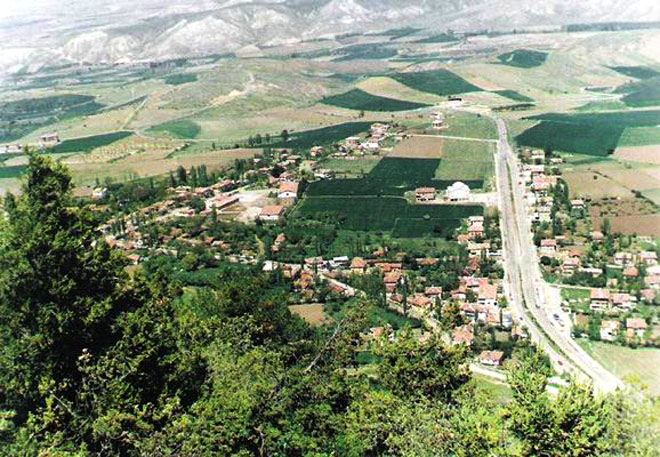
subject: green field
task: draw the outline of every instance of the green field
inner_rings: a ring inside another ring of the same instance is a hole
[[[295,132],[291,132],[287,142],[274,142],[269,146],[273,147],[304,148],[309,148],[316,145],[326,145],[338,142],[350,137],[369,130],[372,122],[347,122],[317,129]]]
[[[443,135],[464,137],[469,138],[496,139],[499,137],[495,123],[490,118],[476,114],[464,112],[453,112],[446,117],[447,128],[443,130]]]
[[[582,339],[578,342],[592,357],[606,368],[616,375],[626,380],[640,382],[648,386],[651,393],[655,395],[660,395],[660,349],[642,348],[635,349],[599,342],[594,342]]]
[[[527,96],[523,95],[516,91],[510,90],[500,90],[491,92],[509,99],[520,102],[534,102],[534,100]]]
[[[179,85],[183,84],[197,81],[198,79],[197,75],[193,73],[178,73],[180,74],[175,74],[167,76],[163,79],[166,85]]]
[[[501,64],[527,69],[537,67],[543,64],[547,60],[548,54],[545,52],[523,49],[519,49],[506,53],[502,54],[497,57]]]
[[[407,86],[417,90],[442,96],[481,91],[479,87],[473,85],[457,75],[447,70],[439,69],[419,72],[407,73],[400,73],[389,76],[393,79]]]
[[[366,43],[347,46],[331,52],[334,55],[339,55],[332,61],[338,62],[362,59],[373,60],[387,59],[397,55],[397,50],[394,48],[385,46],[381,43]]]
[[[62,153],[81,152],[88,152],[96,148],[108,145],[112,143],[132,135],[134,132],[126,131],[121,131],[110,133],[65,140],[52,148],[52,152],[58,154]]]
[[[345,93],[323,98],[320,103],[348,109],[370,111],[401,111],[412,110],[430,106],[428,104],[412,102],[373,95],[359,89],[353,89]]]
[[[316,197],[325,196],[379,196],[383,195],[396,196],[401,196],[406,192],[419,187],[429,186],[443,189],[456,181],[455,177],[444,180],[435,179],[435,173],[441,163],[440,159],[384,158],[374,167],[365,178],[355,179],[336,179],[316,181],[309,185],[306,192],[308,196]],[[465,182],[473,188],[481,188],[484,182],[479,179]]]
[[[644,146],[660,144],[660,127],[638,127],[636,128],[626,128],[619,142],[619,146]]]
[[[658,77],[660,77],[660,72],[654,69],[648,67],[638,66],[613,66],[611,67],[607,67],[621,74],[631,77],[639,79],[648,79]]]
[[[550,149],[556,151],[572,152],[590,155],[605,156],[615,150],[624,131],[622,127],[607,125],[574,124],[550,122],[541,122],[515,138],[516,142],[522,146],[543,149]]]
[[[358,158],[354,160],[350,160],[335,158],[328,159],[319,164],[320,168],[330,170],[334,172],[338,175],[349,175],[355,177],[363,177],[363,175],[367,174],[377,165],[381,158],[370,158]]]
[[[439,34],[420,39],[414,42],[419,44],[428,43],[442,43],[458,41],[458,40],[454,35],[448,34],[442,33],[444,34]]]
[[[190,139],[195,138],[199,135],[201,128],[199,124],[193,121],[186,119],[181,119],[167,122],[157,125],[149,129],[149,131],[156,132],[166,133],[175,138],[186,139]]]
[[[539,148],[549,148],[554,150],[600,156],[605,156],[612,152],[619,144],[626,127],[656,126],[660,124],[660,111],[656,110],[634,111],[584,113],[574,114],[551,113],[525,118],[529,120],[540,120],[541,122],[516,137],[518,145]]]
[[[658,77],[625,85],[616,90],[618,92],[627,94],[620,99],[628,106],[633,107],[643,107],[660,105],[660,77]]]
[[[295,213],[304,216],[314,216],[325,213],[338,216],[342,223],[342,227],[348,230],[388,232],[394,230],[397,225],[396,236],[401,237],[417,237],[425,235],[450,236],[456,228],[460,226],[461,219],[474,215],[482,214],[483,210],[482,206],[472,205],[411,205],[404,198],[398,197],[306,197],[298,208]]]
[[[27,167],[24,165],[17,165],[13,166],[8,166],[0,167],[0,179],[12,178],[16,178],[20,176],[25,173]]]
[[[468,183],[472,181],[485,181],[493,174],[494,166],[494,159],[495,143],[486,142],[444,139],[443,144],[443,156],[435,174],[435,179],[446,181],[462,181]]]

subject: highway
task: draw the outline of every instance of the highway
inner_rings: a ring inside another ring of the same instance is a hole
[[[624,386],[622,381],[605,369],[584,351],[573,339],[569,333],[557,327],[546,301],[548,287],[541,274],[523,194],[523,185],[519,183],[518,160],[509,143],[506,125],[502,119],[493,117],[497,125],[499,137],[496,155],[496,176],[500,207],[501,226],[506,275],[506,283],[514,315],[529,329],[532,340],[546,351],[557,371],[570,374],[580,382],[591,382],[596,392],[609,392]]]

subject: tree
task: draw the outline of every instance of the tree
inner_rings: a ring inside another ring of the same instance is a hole
[[[177,169],[177,173],[178,185],[183,185],[187,184],[187,173],[184,167],[180,165]]]
[[[282,140],[282,141],[286,143],[288,140],[290,135],[289,134],[288,130],[285,129],[281,131],[280,136]]]
[[[124,257],[110,249],[105,242],[97,242],[91,213],[71,206],[71,177],[65,168],[46,157],[31,154],[27,170],[27,176],[15,208],[1,225],[0,246],[0,332],[2,339],[0,350],[0,398],[7,405],[16,410],[19,423],[37,411],[50,410],[51,420],[57,420],[58,415],[69,416],[68,411],[80,385],[82,376],[78,364],[80,356],[101,352],[111,342],[114,322],[120,312],[135,306],[135,301],[125,286]]]

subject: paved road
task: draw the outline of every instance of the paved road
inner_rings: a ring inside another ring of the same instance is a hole
[[[521,186],[518,182],[518,166],[517,159],[508,141],[508,132],[503,120],[495,118],[498,128],[499,138],[497,146],[496,173],[497,184],[500,201],[501,221],[507,277],[507,285],[512,301],[513,310],[519,320],[523,322],[530,331],[532,340],[541,346],[548,354],[557,370],[568,373],[583,381],[591,381],[597,391],[608,392],[623,386],[622,381],[606,370],[592,358],[562,329],[558,327],[545,307],[548,286],[542,278],[534,245]]]

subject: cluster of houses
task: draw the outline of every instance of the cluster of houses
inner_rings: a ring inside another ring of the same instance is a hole
[[[391,128],[389,124],[379,123],[375,123],[370,126],[369,136],[365,139],[355,136],[348,137],[340,148],[340,152],[349,153],[347,152],[360,153],[375,153],[379,152],[383,145],[383,141],[388,137]]]
[[[35,147],[40,149],[53,147],[60,143],[60,138],[58,133],[48,133],[40,136],[39,142],[33,145]],[[5,154],[21,154],[25,152],[25,146],[17,143],[8,143],[6,144],[0,144],[0,155]]]

